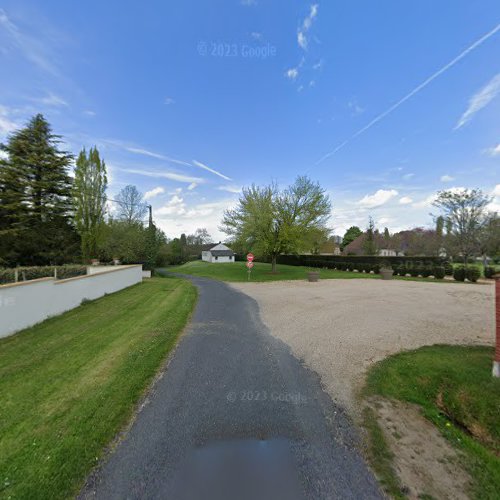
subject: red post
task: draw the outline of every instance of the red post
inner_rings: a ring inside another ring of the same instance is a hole
[[[500,274],[494,275],[495,283],[495,305],[496,327],[496,342],[495,355],[493,365],[493,373],[492,371],[494,377],[500,377]]]

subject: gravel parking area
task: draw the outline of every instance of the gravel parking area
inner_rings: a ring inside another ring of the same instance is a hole
[[[316,283],[298,281],[262,283],[235,283],[230,285],[257,300],[262,320],[274,335],[289,345],[294,355],[319,374],[326,389],[334,400],[356,416],[355,396],[363,381],[364,374],[371,364],[399,351],[434,344],[492,344],[494,340],[494,287],[490,285],[476,285],[452,283],[429,283],[393,280],[327,280]]]

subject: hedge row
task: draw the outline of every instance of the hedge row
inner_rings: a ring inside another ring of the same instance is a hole
[[[64,265],[62,266],[41,266],[10,268],[0,269],[0,284],[15,283],[15,274],[16,268],[18,273],[18,281],[27,281],[47,277],[53,277],[55,268],[57,271],[57,279],[64,279],[84,275],[86,274],[86,266],[78,265]]]
[[[318,267],[334,267],[338,264],[354,265],[355,270],[357,265],[364,264],[380,265],[387,264],[393,267],[397,265],[402,265],[407,267],[424,266],[440,266],[444,264],[444,259],[437,257],[405,257],[365,256],[347,256],[325,255],[279,255],[277,262],[280,264],[301,266]],[[317,265],[320,261],[322,265]],[[316,263],[313,266],[312,262]]]

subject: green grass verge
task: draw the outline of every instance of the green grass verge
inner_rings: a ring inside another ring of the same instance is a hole
[[[307,276],[307,272],[314,271],[320,271],[320,279],[381,279],[380,275],[327,269],[310,268],[302,266],[278,265],[276,274],[271,273],[271,264],[257,262],[251,272],[250,281],[259,282],[287,280],[304,280]],[[248,281],[248,274],[246,266],[244,262],[227,263],[209,263],[199,260],[176,266],[170,266],[164,269],[171,272],[181,273],[195,276],[211,278],[217,280],[231,282],[243,282]],[[450,283],[450,281],[440,280],[429,278],[395,277],[393,278],[406,281],[420,281],[436,283]]]
[[[196,300],[196,288],[187,281],[170,278],[155,278],[91,302],[0,341],[0,485],[0,498],[68,498],[77,492],[86,476],[103,454],[105,448],[132,416],[135,406],[154,377],[187,321]]]
[[[418,350],[405,352],[389,357],[375,365],[368,374],[365,396],[376,395],[421,405],[425,416],[436,425],[444,436],[455,446],[464,452],[464,464],[469,471],[474,483],[473,493],[476,498],[487,499],[497,498],[500,490],[500,380],[491,376],[493,348],[486,347],[442,346],[422,347]]]

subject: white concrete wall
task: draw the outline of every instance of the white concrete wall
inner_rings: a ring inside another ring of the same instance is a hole
[[[234,257],[224,256],[219,256],[216,260],[213,256],[212,258],[212,262],[219,263],[227,263],[234,262]]]
[[[62,313],[78,306],[85,299],[92,300],[128,287],[142,281],[142,265],[134,265],[130,266],[112,266],[112,269],[94,274],[56,281],[52,278],[45,278],[0,286],[0,338],[8,336],[20,330],[38,323],[48,318]]]
[[[210,251],[202,251],[202,260],[207,262],[211,262],[212,260],[212,256]]]

